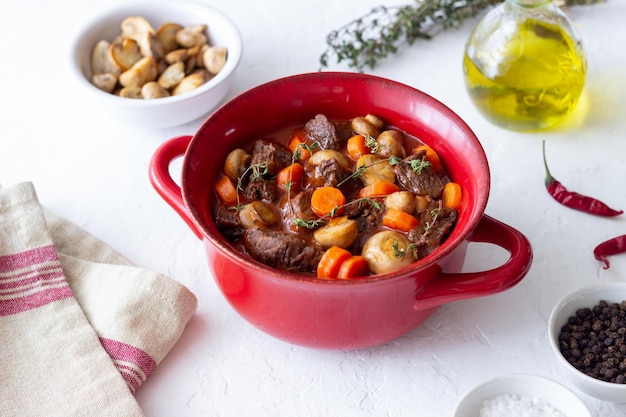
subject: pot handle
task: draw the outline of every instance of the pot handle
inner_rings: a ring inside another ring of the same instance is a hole
[[[522,233],[511,227],[484,214],[470,238],[470,242],[483,242],[497,245],[510,252],[510,258],[502,265],[486,271],[467,273],[441,273],[429,282],[417,296],[415,305],[416,309],[426,309],[435,307],[446,303],[498,293],[514,286],[526,275],[531,265],[533,256],[531,244]]]
[[[172,138],[160,145],[152,156],[149,166],[149,178],[153,187],[160,196],[172,207],[194,232],[198,238],[202,239],[202,234],[193,221],[186,206],[183,201],[181,188],[178,185],[172,178],[169,171],[169,167],[172,161],[177,158],[184,155],[191,140],[192,136],[185,135]]]

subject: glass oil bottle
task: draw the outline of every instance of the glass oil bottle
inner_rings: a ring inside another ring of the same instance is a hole
[[[580,36],[565,13],[549,0],[506,0],[486,14],[474,29],[466,44],[463,65],[465,83],[470,97],[481,114],[494,124],[511,130],[524,131],[542,130],[557,125],[572,113],[578,102],[585,84],[586,60]]]

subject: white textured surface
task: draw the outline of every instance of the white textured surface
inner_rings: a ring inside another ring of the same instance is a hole
[[[560,297],[577,285],[600,280],[625,280],[626,256],[612,257],[609,271],[592,258],[595,244],[626,231],[626,217],[608,220],[569,210],[556,204],[544,191],[541,140],[546,139],[552,174],[571,189],[594,195],[619,208],[626,208],[624,180],[626,173],[626,60],[622,41],[626,35],[626,1],[610,0],[605,5],[575,7],[570,11],[586,42],[589,64],[586,104],[590,111],[582,124],[539,134],[512,133],[490,125],[473,108],[464,89],[461,72],[462,49],[474,21],[402,50],[372,72],[412,85],[436,97],[460,114],[476,132],[486,151],[492,171],[492,191],[486,213],[525,232],[535,248],[535,261],[527,277],[516,287],[502,294],[445,305],[418,329],[391,343],[360,351],[320,351],[289,345],[264,335],[239,318],[221,297],[207,268],[201,244],[183,222],[153,191],[147,179],[147,163],[158,144],[178,134],[193,134],[201,122],[164,130],[133,128],[102,118],[89,102],[82,101],[67,68],[67,46],[80,26],[98,7],[92,2],[65,0],[59,2],[4,0],[0,9],[0,30],[2,110],[0,114],[0,182],[4,187],[23,181],[33,181],[43,204],[100,237],[136,263],[165,273],[189,286],[199,298],[199,308],[179,343],[136,395],[147,417],[244,416],[449,416],[462,395],[477,384],[503,373],[519,372],[539,374],[564,382],[549,348],[546,328],[550,311]],[[381,3],[377,0],[323,2],[268,0],[262,2],[214,0],[210,1],[238,23],[244,38],[244,56],[229,97],[260,83],[291,74],[318,70],[325,34]],[[466,269],[485,269],[501,261],[502,254],[486,245],[473,244]],[[580,395],[595,417],[625,416],[626,408]],[[346,69],[333,63],[332,69]]]

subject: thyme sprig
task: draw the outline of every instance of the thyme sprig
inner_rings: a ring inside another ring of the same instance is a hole
[[[413,171],[414,172],[419,175],[421,174],[423,170],[431,166],[431,163],[425,158],[427,157],[423,157],[420,159],[411,160],[410,163],[411,167]]]
[[[350,180],[355,179],[362,177],[366,169],[381,163],[387,162],[393,166],[398,164],[401,160],[398,156],[393,155],[388,158],[382,159],[373,163],[369,164],[365,164],[359,165],[353,173],[347,177],[337,184],[337,188],[338,187],[344,184]]]
[[[432,209],[430,213],[431,215],[431,219],[433,219],[429,222],[426,222],[424,226],[424,231],[423,236],[425,236],[429,235],[438,218],[440,211],[442,207],[442,202],[443,201],[439,200],[439,207]]]
[[[293,224],[299,227],[303,227],[307,228],[312,229],[325,225],[328,221],[328,219],[332,219],[337,213],[341,209],[349,206],[355,204],[361,205],[367,202],[372,205],[375,209],[380,210],[381,208],[379,203],[373,199],[367,197],[363,197],[350,201],[343,205],[335,207],[326,215],[319,218],[318,219],[308,220],[300,218],[296,218],[293,220]]]
[[[297,160],[299,160],[301,156],[302,150],[306,150],[312,153],[320,144],[316,141],[312,142],[314,143],[309,144],[304,142],[299,144],[296,148],[292,155],[291,162],[292,166]],[[294,212],[292,204],[291,195],[291,190],[293,184],[290,177],[285,186],[287,195],[288,202],[288,206],[291,214],[293,217]],[[289,176],[291,177],[291,171]]]
[[[388,7],[381,5],[374,8],[368,13],[329,33],[326,38],[327,48],[319,58],[320,70],[329,66],[330,59],[334,59],[339,63],[347,61],[348,66],[362,72],[367,68],[373,69],[380,61],[397,52],[400,47],[406,44],[411,45],[418,39],[431,39],[443,30],[460,27],[466,19],[476,16],[482,11],[499,3],[504,0],[416,0],[412,4]],[[556,4],[561,7],[602,3],[607,0],[555,0]]]
[[[261,178],[269,172],[268,163],[264,161],[256,164],[252,164],[246,168],[242,174],[238,177],[237,182],[237,189],[241,191],[244,190],[243,186],[243,182],[246,176],[251,173],[251,181],[257,180]]]
[[[365,145],[370,149],[371,153],[376,153],[380,149],[380,145],[374,137],[368,134],[365,138]]]
[[[236,211],[240,211],[243,207],[240,201],[240,197],[239,192],[244,192],[244,185],[243,187],[244,179],[251,173],[251,181],[257,180],[261,178],[269,172],[268,162],[262,162],[260,163],[252,164],[246,168],[242,174],[237,178],[237,182],[236,187],[237,191],[237,202],[236,206],[231,206],[227,209],[232,209]]]
[[[415,260],[418,260],[417,246],[415,243],[411,243],[405,248],[400,248],[399,246],[399,242],[395,239],[392,245],[392,248],[394,252],[394,256],[398,258],[404,258],[407,252],[411,252]]]

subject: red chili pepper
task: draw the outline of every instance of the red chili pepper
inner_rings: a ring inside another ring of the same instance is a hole
[[[551,175],[546,162],[545,151],[545,140],[543,143],[543,159],[546,172],[545,185],[548,192],[556,201],[567,207],[596,215],[609,217],[623,214],[624,210],[614,210],[604,203],[594,198],[570,191]]]
[[[609,269],[610,263],[606,257],[610,255],[613,255],[626,252],[626,235],[621,235],[614,238],[608,240],[598,245],[594,250],[594,255],[595,259],[599,261],[604,262],[604,269]]]

